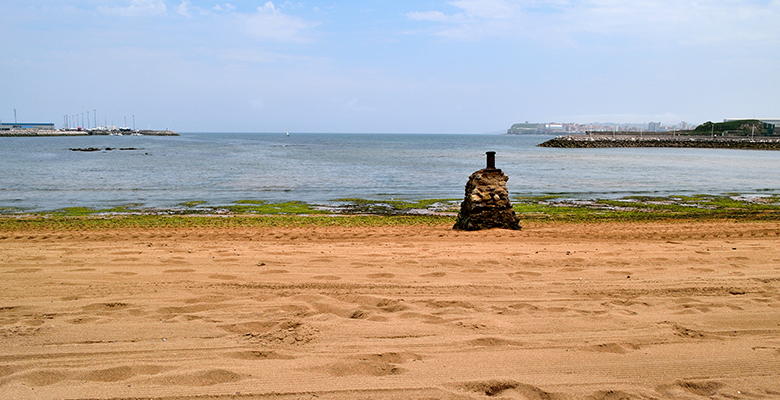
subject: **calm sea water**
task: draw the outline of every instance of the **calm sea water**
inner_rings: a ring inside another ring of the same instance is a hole
[[[240,199],[289,200],[324,203],[337,198],[354,197],[384,199],[459,198],[469,173],[484,166],[484,151],[497,151],[497,166],[510,175],[509,188],[513,194],[565,193],[572,198],[614,197],[633,194],[740,193],[780,193],[780,152],[698,149],[555,149],[534,147],[548,136],[361,134],[298,134],[186,133],[179,137],[102,136],[98,137],[0,138],[0,207],[18,207],[41,210],[72,206],[104,207],[138,202],[150,207],[169,207],[188,200],[204,200],[213,205],[227,204]],[[72,147],[139,147],[141,151],[81,152],[68,151]]]

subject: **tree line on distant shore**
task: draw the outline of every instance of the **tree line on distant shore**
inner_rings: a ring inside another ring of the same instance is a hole
[[[703,135],[716,133],[720,135],[737,136],[749,136],[753,135],[760,136],[774,135],[775,131],[775,125],[756,120],[735,120],[718,123],[708,121],[696,127],[691,134]]]

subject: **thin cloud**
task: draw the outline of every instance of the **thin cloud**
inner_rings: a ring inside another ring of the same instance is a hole
[[[446,22],[450,20],[453,16],[447,15],[440,11],[418,11],[414,12],[410,12],[405,15],[412,20],[423,21],[442,22]]]
[[[98,11],[104,14],[128,17],[160,16],[167,14],[167,6],[164,0],[130,0],[126,6],[118,6],[110,7],[104,6],[98,7]]]
[[[226,24],[237,28],[250,37],[265,41],[290,42],[305,42],[310,40],[310,30],[317,24],[304,19],[284,12],[270,0],[250,12],[240,12],[232,3],[224,2],[211,5],[206,8],[193,5],[190,0],[181,0],[176,9],[177,14],[186,18],[199,17],[212,18],[211,22],[215,27]]]
[[[269,1],[262,6],[257,8],[254,13],[241,15],[242,17],[246,31],[252,36],[259,39],[286,42],[301,42],[309,40],[308,32],[315,24],[298,17],[290,15],[284,13],[275,6],[273,2]]]
[[[653,0],[628,2],[621,0],[586,0],[577,2],[569,0],[454,0],[446,4],[455,11],[435,10],[419,10],[406,13],[408,19],[432,24],[430,33],[441,37],[478,40],[488,37],[509,37],[514,38],[543,37],[570,40],[583,33],[601,35],[620,35],[626,37],[652,37],[684,45],[736,43],[742,41],[750,41],[765,45],[780,42],[780,25],[775,22],[780,19],[780,0],[772,0],[768,2],[749,2],[733,0],[703,2],[694,0]]]
[[[224,3],[220,4],[215,4],[211,9],[217,12],[231,12],[235,10],[237,8],[231,3]]]
[[[179,15],[187,17],[191,17],[191,10],[192,6],[189,0],[182,0],[178,6],[177,7],[176,11]]]
[[[502,19],[511,17],[515,11],[517,5],[507,0],[456,0],[451,2],[451,5],[462,10],[462,13],[469,17],[491,19]]]

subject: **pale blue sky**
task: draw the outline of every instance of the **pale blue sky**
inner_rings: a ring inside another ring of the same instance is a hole
[[[778,117],[780,108],[780,0],[585,0],[259,1],[237,0],[3,0],[0,4],[0,120],[9,121],[17,107],[20,119],[61,123],[63,114],[97,109],[99,114],[120,123],[123,115],[135,114],[139,127],[169,128],[184,131],[398,132],[433,132],[474,133],[501,131],[517,121],[698,122],[732,117]]]

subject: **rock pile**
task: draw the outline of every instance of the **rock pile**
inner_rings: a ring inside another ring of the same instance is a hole
[[[465,188],[465,197],[453,229],[470,231],[495,228],[499,228],[517,230],[521,229],[519,219],[512,208],[506,184],[509,178],[499,169],[495,169],[495,152],[487,152],[487,168],[476,171],[470,176]]]
[[[715,148],[738,149],[767,150],[780,150],[780,137],[725,137],[691,136],[680,135],[674,136],[666,134],[647,137],[622,135],[617,137],[602,135],[573,135],[556,137],[538,145],[542,147],[569,148],[626,148],[649,147],[676,148]]]

